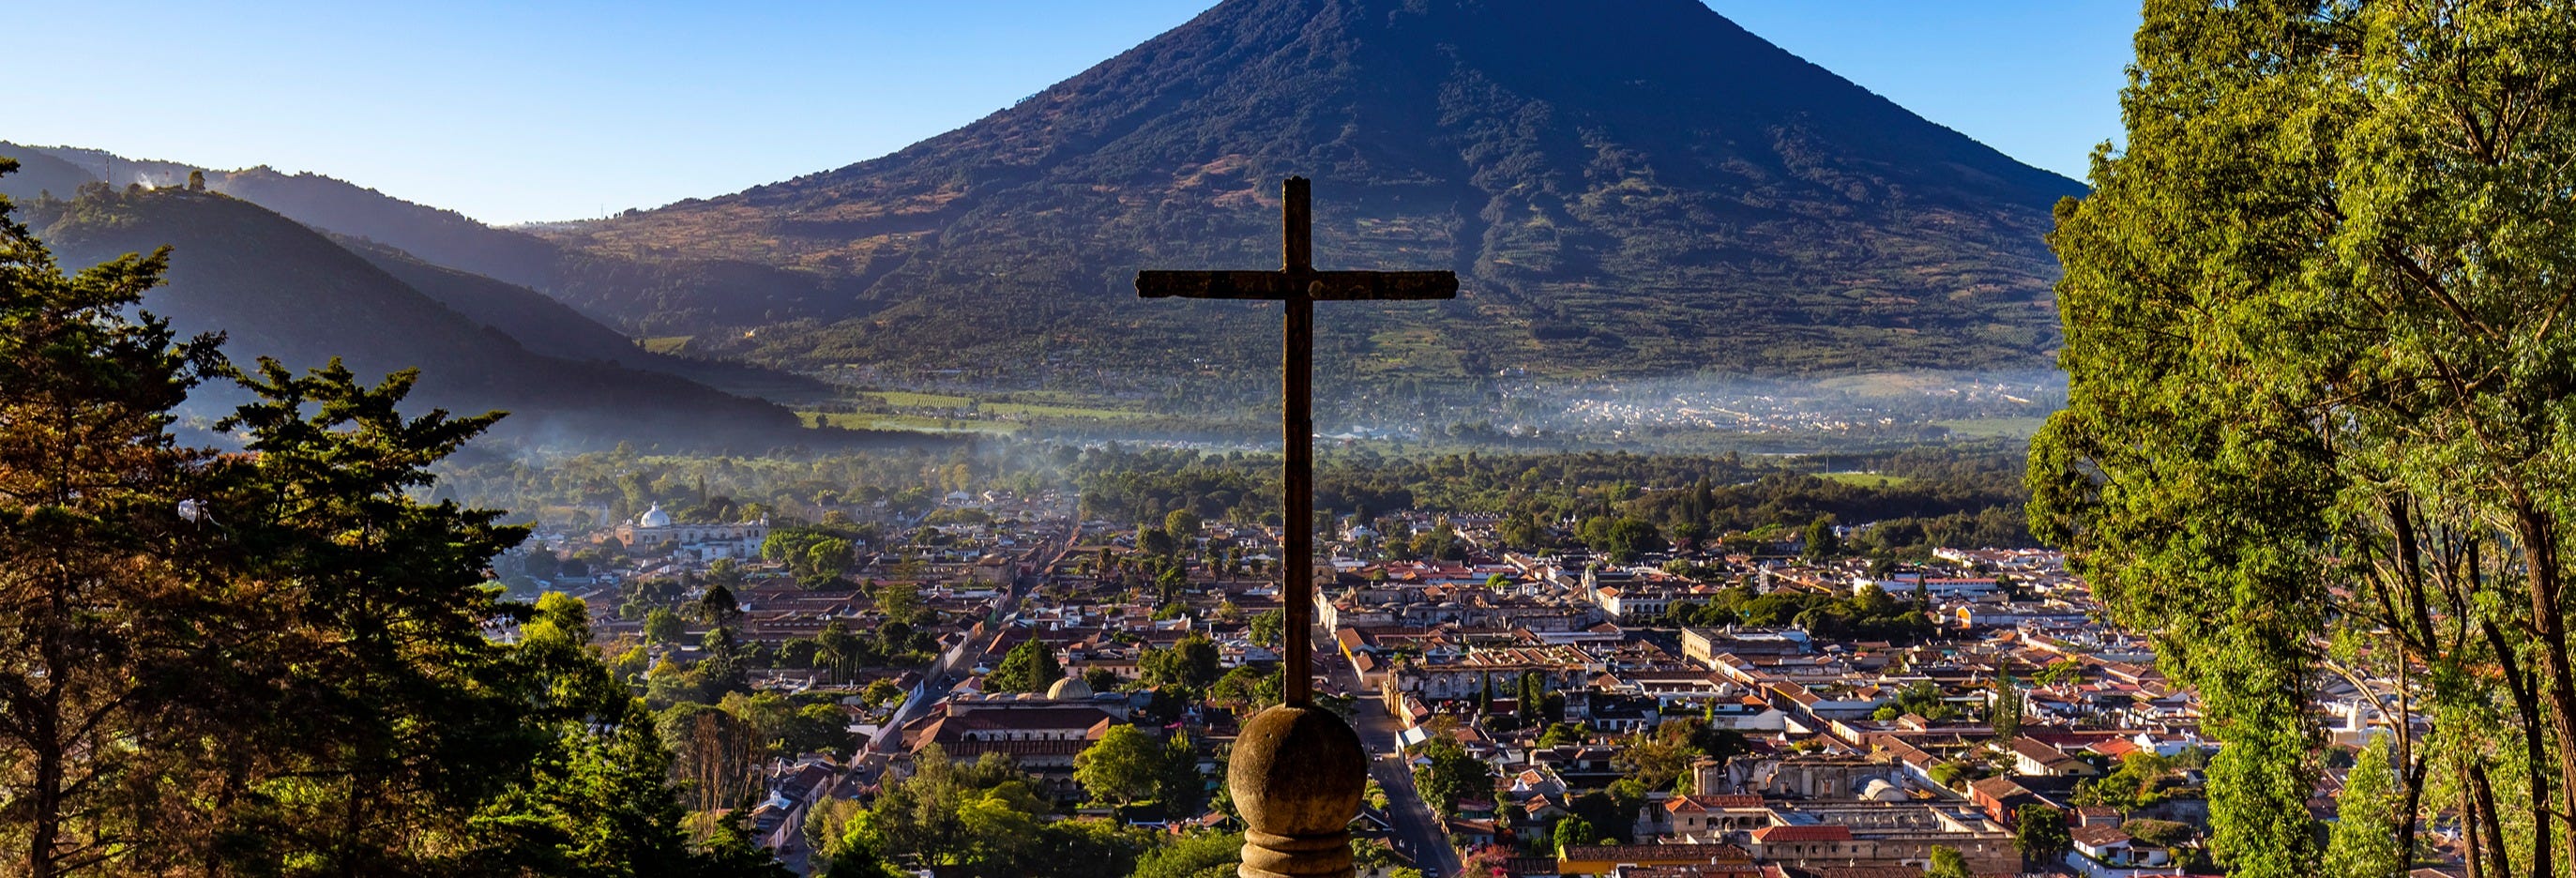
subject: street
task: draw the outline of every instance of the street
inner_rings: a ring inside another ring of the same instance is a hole
[[[1355,704],[1355,730],[1370,758],[1370,774],[1389,798],[1388,815],[1394,824],[1398,852],[1413,859],[1415,866],[1429,876],[1454,876],[1462,866],[1446,835],[1443,823],[1418,793],[1410,772],[1397,749],[1398,724],[1379,698],[1363,694]],[[1339,647],[1326,636],[1319,639],[1316,649],[1319,656],[1333,656],[1334,680],[1344,691],[1363,692],[1358,677],[1346,661],[1340,661]]]

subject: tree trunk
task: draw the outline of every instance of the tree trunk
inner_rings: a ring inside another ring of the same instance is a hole
[[[2500,878],[2511,875],[2510,849],[2506,847],[2489,780],[2483,765],[2472,761],[2470,772],[2470,786],[2474,789],[2486,836],[2486,845],[2496,865],[2494,872]],[[2535,855],[2532,870],[2533,878],[2545,878],[2550,872],[2550,862],[2539,853],[2547,844],[2548,832],[2535,832]]]
[[[2470,785],[2464,776],[2460,789],[2461,832],[2469,878],[2483,878],[2481,850],[2481,836],[2479,831],[2481,819],[2475,807]]]
[[[21,720],[30,733],[26,740],[36,762],[31,794],[33,811],[29,830],[27,875],[31,878],[53,878],[57,874],[56,849],[61,839],[64,812],[68,803],[65,782],[70,747],[63,737],[65,685],[72,672],[66,657],[66,629],[70,623],[70,603],[67,592],[72,586],[68,560],[57,547],[52,587],[47,590],[47,606],[36,637],[46,676],[43,689],[36,699],[34,714]]]
[[[2521,735],[2526,750],[2525,757],[2532,769],[2525,772],[2530,788],[2529,795],[2534,805],[2550,801],[2548,773],[2538,769],[2546,763],[2546,743],[2538,731],[2543,724],[2534,682],[2515,658],[2499,627],[2491,619],[2482,621],[2481,628],[2497,660],[2525,734]],[[2499,815],[2494,809],[2491,791],[2482,765],[2473,763],[2471,769],[2483,807],[2482,814],[2499,867],[2494,872],[2500,878],[2511,875],[2508,852],[2503,846]],[[2534,835],[2534,878],[2547,878],[2553,843],[2549,832],[2541,831]]]
[[[2561,794],[2576,793],[2576,667],[2571,667],[2566,623],[2560,608],[2563,585],[2557,560],[2553,522],[2524,498],[2515,497],[2516,534],[2520,540],[2540,653],[2547,678],[2549,724],[2557,743]],[[2576,822],[2556,820],[2566,846],[2576,851]],[[2554,862],[2535,856],[2535,876],[2555,873]],[[2534,801],[2534,807],[2543,807],[2547,798]],[[2536,831],[2535,836],[2547,837],[2548,829]]]

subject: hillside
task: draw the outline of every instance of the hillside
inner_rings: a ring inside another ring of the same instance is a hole
[[[648,353],[622,332],[556,298],[500,276],[547,279],[571,291],[607,288],[662,290],[679,299],[731,299],[749,285],[697,286],[674,280],[689,269],[564,253],[559,246],[523,233],[489,227],[454,212],[415,204],[319,174],[286,175],[264,167],[225,171],[157,160],[137,160],[95,149],[27,146],[0,141],[0,154],[23,161],[22,171],[0,178],[0,193],[25,203],[47,193],[66,197],[113,166],[118,179],[160,185],[184,185],[191,170],[204,174],[211,190],[239,197],[325,232],[333,241],[477,323],[500,329],[539,354],[576,360],[598,360],[681,377],[734,393],[793,403],[827,397],[833,392],[820,382],[772,369],[721,359]],[[756,274],[810,287],[815,281],[784,271],[751,269]],[[415,256],[406,245],[437,255],[436,259]],[[695,314],[695,309],[683,305],[671,314]]]
[[[73,162],[48,154],[16,148],[10,144],[0,141],[0,157],[12,158],[19,162],[18,171],[0,176],[0,195],[21,202],[31,201],[47,194],[69,198],[81,185],[97,178]]]
[[[685,334],[688,327],[753,325],[816,316],[838,316],[849,297],[836,279],[737,260],[676,258],[648,249],[631,254],[568,251],[556,243],[523,232],[487,226],[453,211],[417,204],[313,172],[285,174],[263,166],[209,176],[209,186],[312,226],[389,245],[426,261],[541,291],[588,314],[601,316],[639,335]]]
[[[164,187],[184,184],[191,170],[204,173],[209,189],[249,201],[310,226],[392,247],[425,261],[539,291],[638,334],[652,334],[686,326],[755,324],[845,313],[850,299],[844,281],[740,261],[673,258],[648,252],[627,256],[595,252],[569,252],[556,243],[520,231],[490,227],[454,211],[411,202],[325,175],[281,172],[265,166],[236,170],[206,168],[165,160],[138,160],[95,148],[23,145],[0,140],[0,153],[26,162],[26,171],[0,180],[0,193],[25,201],[45,190],[66,198],[79,183],[102,179],[112,170],[119,187],[137,182]]]
[[[169,244],[173,249],[167,285],[148,294],[144,307],[168,318],[181,333],[223,332],[227,357],[241,364],[265,355],[299,368],[321,365],[336,355],[363,376],[415,367],[423,372],[412,399],[419,405],[474,412],[495,408],[513,411],[498,434],[586,444],[616,443],[756,448],[833,436],[798,429],[793,414],[774,405],[732,397],[676,377],[636,371],[604,362],[580,362],[534,354],[508,334],[451,309],[303,225],[237,198],[173,189],[116,193],[94,183],[76,199],[28,202],[22,214],[64,265],[76,267]]]
[[[1454,268],[1466,290],[1454,304],[1325,308],[1326,368],[1432,377],[1520,367],[1542,374],[1770,373],[2040,365],[2055,340],[2052,261],[2041,241],[2052,203],[2081,185],[2018,163],[1764,42],[1692,0],[1228,0],[1188,23],[998,113],[885,157],[734,194],[540,232],[589,253],[753,262],[847,279],[856,289],[852,318],[768,326],[740,348],[774,363],[975,366],[1006,374],[1068,367],[1106,372],[1197,363],[1257,370],[1272,354],[1254,305],[1135,301],[1130,280],[1138,267],[1275,266],[1275,191],[1282,176],[1316,178],[1318,263],[1324,267]],[[633,324],[676,325],[648,295],[588,304]]]
[[[457,269],[429,263],[401,250],[359,237],[327,235],[335,243],[430,298],[458,312],[471,321],[501,330],[535,354],[577,361],[594,361],[684,378],[734,394],[790,402],[832,397],[834,390],[820,382],[774,370],[734,362],[665,355],[647,351],[625,335],[552,298],[528,288]]]

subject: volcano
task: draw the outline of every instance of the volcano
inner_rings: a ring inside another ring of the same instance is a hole
[[[1294,174],[1315,178],[1318,268],[1455,269],[1464,289],[1455,303],[1344,309],[1327,319],[1328,368],[1427,375],[1506,369],[1578,376],[1705,372],[1803,374],[1925,367],[2042,366],[2058,335],[2049,289],[2058,271],[2042,240],[2054,201],[2084,191],[2079,183],[2020,163],[1774,46],[1691,0],[1229,0],[1179,27],[979,121],[880,158],[745,191],[547,231],[565,247],[606,255],[756,263],[826,278],[814,296],[769,306],[770,326],[688,326],[759,360],[809,367],[841,365],[1140,368],[1217,364],[1259,368],[1273,344],[1239,304],[1140,308],[1130,285],[1138,267],[1272,267],[1278,180]],[[651,295],[584,303],[633,325],[671,326]]]

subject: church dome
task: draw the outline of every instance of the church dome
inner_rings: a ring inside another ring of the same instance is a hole
[[[1088,699],[1095,694],[1083,679],[1078,676],[1067,676],[1057,681],[1048,689],[1046,696],[1050,699]]]
[[[669,514],[661,510],[657,502],[636,520],[639,527],[654,528],[667,527],[671,525],[671,518]]]

